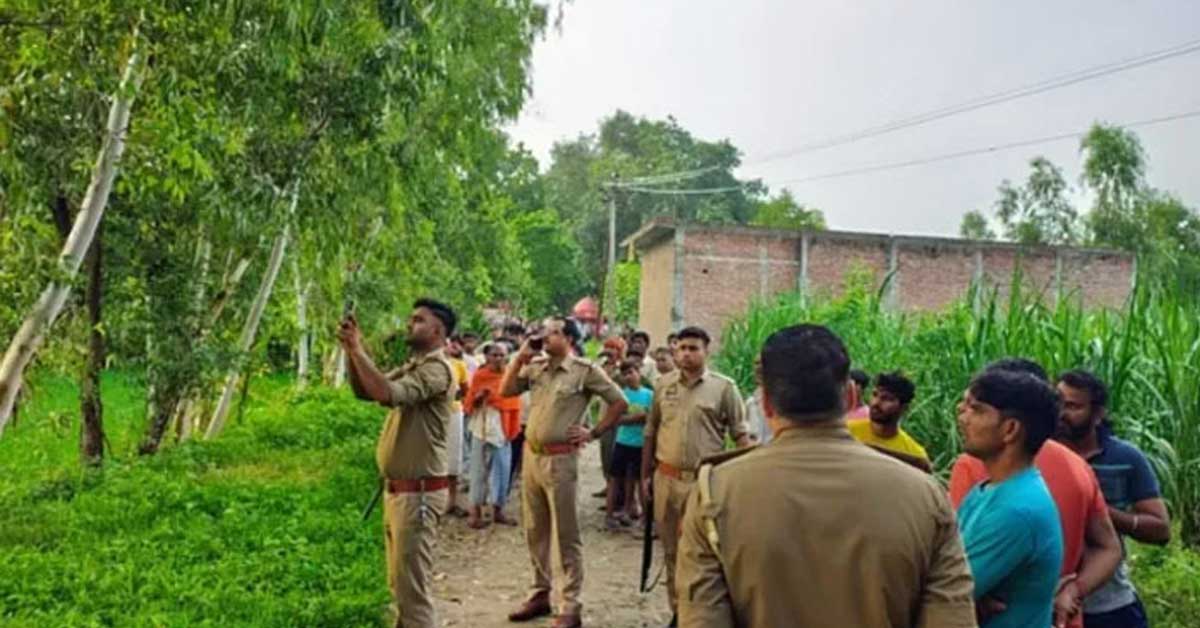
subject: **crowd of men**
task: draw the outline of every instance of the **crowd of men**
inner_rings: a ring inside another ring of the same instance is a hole
[[[914,381],[899,371],[874,376],[853,369],[843,340],[821,325],[799,324],[771,334],[755,362],[756,388],[744,401],[734,381],[707,368],[711,339],[704,329],[686,326],[655,349],[644,331],[605,340],[597,362],[583,358],[580,329],[570,318],[553,317],[533,327],[506,326],[484,345],[474,333],[455,336],[456,315],[445,303],[417,300],[408,324],[409,361],[386,374],[368,357],[353,317],[338,329],[356,395],[392,408],[378,443],[377,460],[386,495],[383,510],[389,584],[399,627],[436,626],[430,586],[434,535],[443,514],[466,514],[470,527],[517,523],[503,511],[514,475],[519,474],[521,518],[532,566],[531,592],[507,620],[521,622],[552,615],[554,628],[581,627],[584,561],[578,514],[579,453],[594,440],[601,440],[607,529],[618,531],[650,516],[663,549],[671,626],[1136,627],[1149,625],[1125,563],[1124,536],[1159,545],[1169,540],[1170,522],[1153,472],[1141,451],[1112,433],[1105,382],[1085,370],[1068,370],[1052,380],[1038,363],[1016,357],[992,362],[972,378],[955,410],[964,453],[952,464],[948,491],[932,474],[930,454],[900,423],[920,393]],[[469,508],[462,513],[456,488],[464,471],[469,473]]]

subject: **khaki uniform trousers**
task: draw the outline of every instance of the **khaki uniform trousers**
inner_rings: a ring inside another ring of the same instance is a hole
[[[397,620],[396,626],[402,628],[434,628],[438,625],[430,586],[433,573],[433,551],[439,519],[448,502],[447,490],[393,494],[385,492],[383,514],[388,581]]]
[[[664,474],[656,470],[653,481],[653,514],[656,529],[663,544],[668,598],[673,614],[678,610],[678,599],[675,585],[676,559],[681,527],[687,501],[695,485],[695,481],[684,481]]]
[[[546,455],[533,453],[526,447],[522,471],[522,505],[523,523],[533,570],[533,584],[531,594],[550,593],[554,582],[552,602],[558,615],[580,615],[582,607],[579,599],[583,582],[582,540],[579,529],[576,504],[577,500],[578,454]],[[563,571],[552,580],[552,549],[556,555]]]

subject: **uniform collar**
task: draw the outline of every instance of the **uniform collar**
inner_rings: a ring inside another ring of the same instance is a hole
[[[693,388],[704,382],[708,378],[710,373],[708,368],[706,366],[695,381],[690,384],[686,381],[682,370],[677,369],[678,375],[678,383],[686,388]]]
[[[557,361],[557,365],[554,358],[549,357],[547,363],[548,367],[554,370],[568,371],[568,363],[572,360],[573,356],[569,355],[565,355],[562,359]]]
[[[790,425],[774,434],[771,443],[796,440],[823,439],[852,439],[844,419],[838,419],[809,425],[797,423]]]
[[[432,360],[449,360],[443,348],[440,348],[418,356],[410,357],[409,362],[415,365],[423,363]]]

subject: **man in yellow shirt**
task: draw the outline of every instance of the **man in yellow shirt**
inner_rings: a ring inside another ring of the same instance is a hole
[[[876,378],[870,405],[869,419],[852,419],[846,422],[850,432],[855,439],[885,454],[898,459],[924,471],[931,472],[932,468],[929,458],[924,448],[899,426],[901,420],[915,395],[915,384],[900,372],[880,373]]]

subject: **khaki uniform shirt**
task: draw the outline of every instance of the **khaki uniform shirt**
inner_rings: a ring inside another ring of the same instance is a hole
[[[388,416],[378,442],[376,456],[380,474],[387,479],[414,479],[447,475],[447,433],[457,390],[450,366],[442,349],[410,360],[400,368],[388,373],[391,390],[390,404],[393,408]]]
[[[645,439],[654,439],[657,460],[682,470],[693,470],[698,467],[702,458],[724,450],[724,437],[727,431],[735,440],[750,433],[744,406],[734,382],[727,377],[707,370],[689,386],[682,381],[682,372],[677,370],[660,377],[655,386],[653,402],[644,430]]]
[[[518,392],[531,392],[529,417],[526,429],[526,438],[533,446],[568,442],[567,430],[570,426],[582,424],[589,401],[595,395],[610,403],[624,400],[624,396],[602,368],[591,362],[574,356],[568,356],[556,364],[546,357],[537,357],[519,371],[517,379]]]
[[[776,435],[771,443],[715,466],[703,465],[683,520],[676,575],[681,626],[705,628],[807,626],[893,628],[976,627],[972,579],[948,497],[930,476],[855,442],[843,425],[790,428]]]

